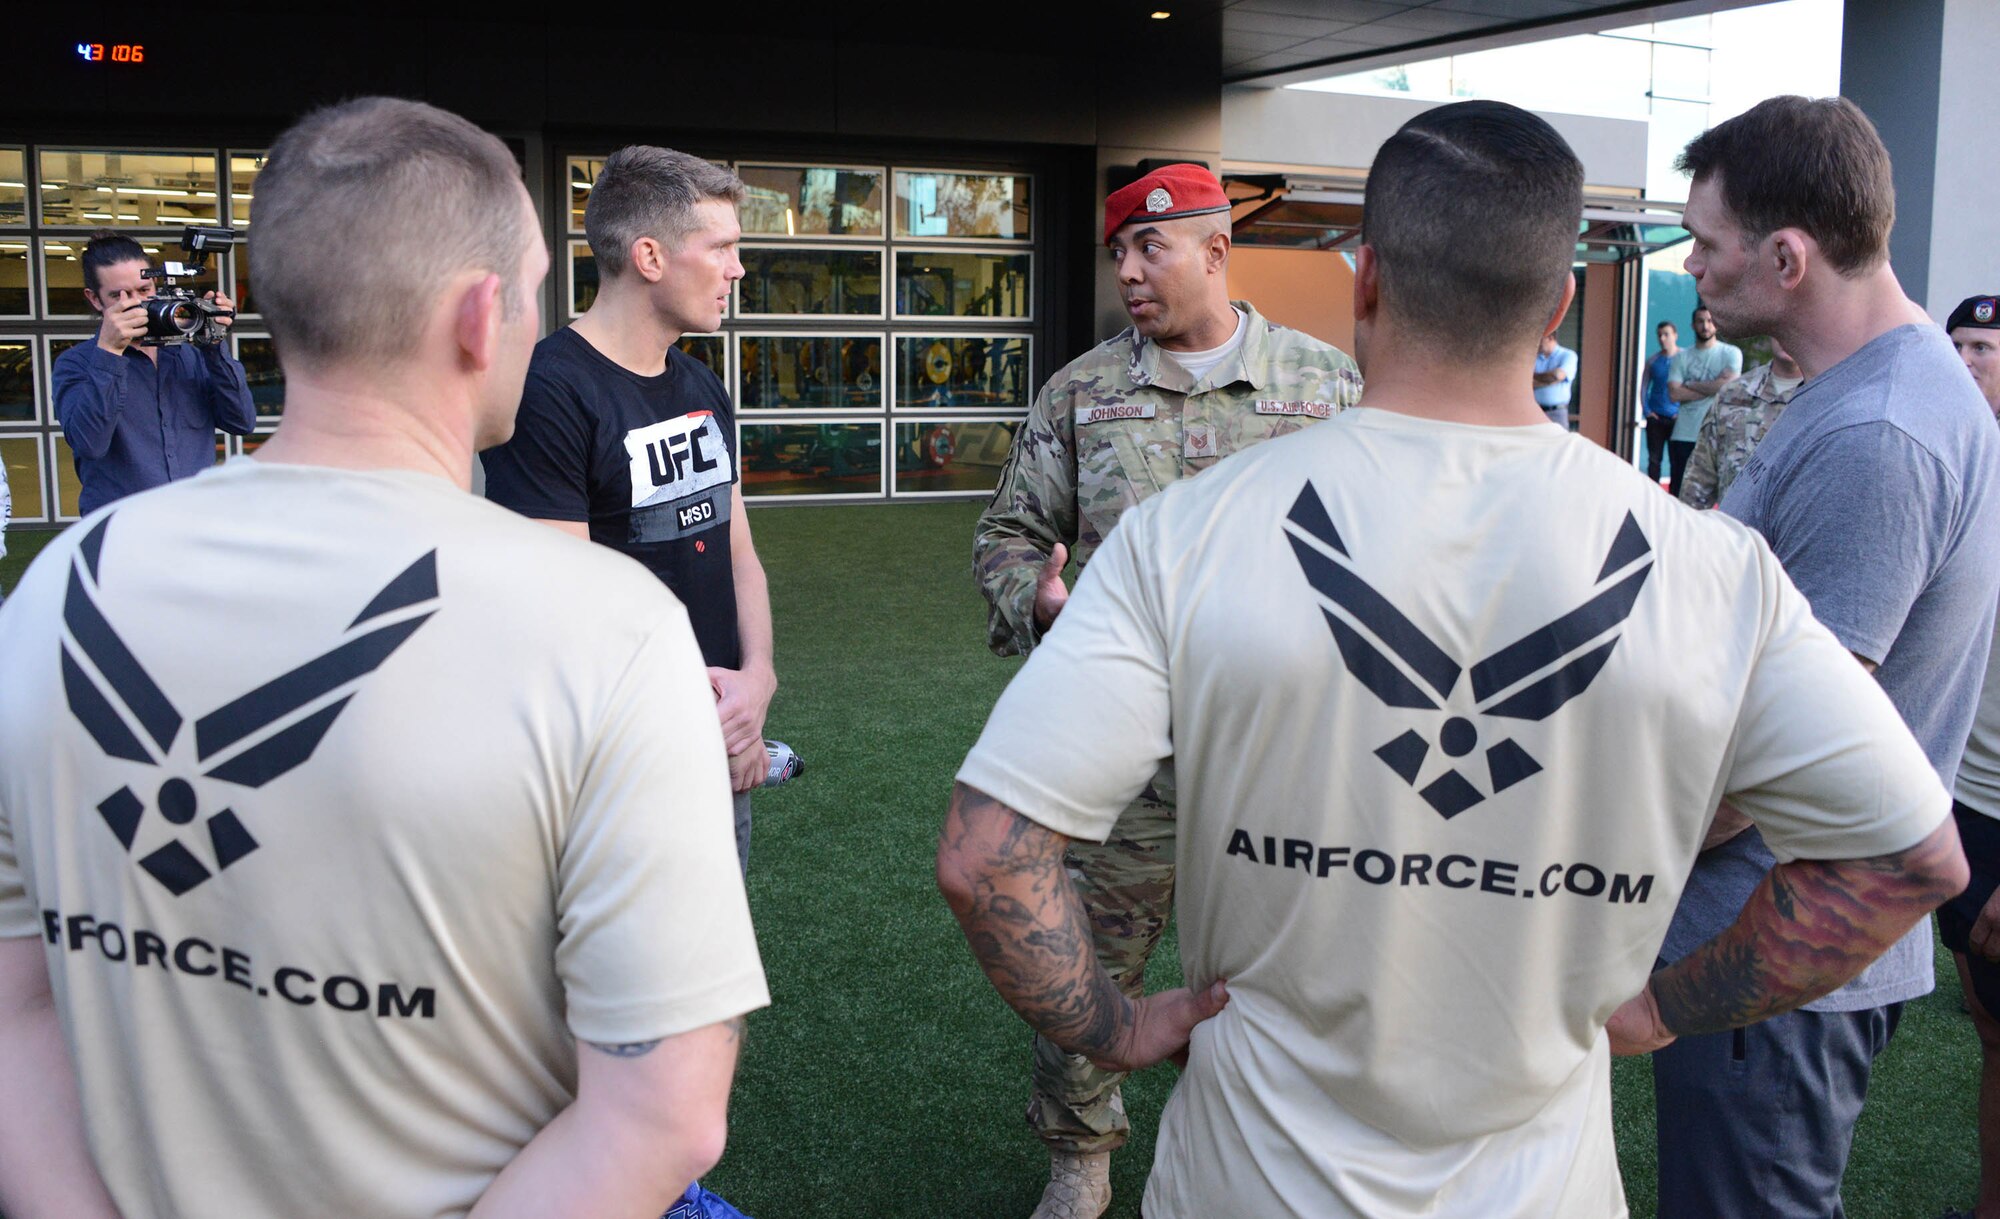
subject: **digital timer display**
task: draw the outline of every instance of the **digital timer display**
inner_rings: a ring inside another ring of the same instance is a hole
[[[144,44],[108,44],[89,42],[81,42],[75,45],[75,53],[84,62],[144,63]]]

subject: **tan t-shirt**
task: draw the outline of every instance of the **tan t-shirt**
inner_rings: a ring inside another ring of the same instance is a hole
[[[1223,1214],[1595,1219],[1624,1212],[1611,1132],[1604,1020],[1644,984],[1711,812],[1723,794],[1756,819],[1779,858],[1862,857],[1914,846],[1948,814],[1946,793],[1880,688],[1813,617],[1762,541],[1730,519],[1683,509],[1618,458],[1550,426],[1481,429],[1359,409],[1343,427],[1310,429],[1231,458],[1128,513],[1089,567],[1058,624],[1007,690],[958,777],[1061,833],[1099,841],[1163,757],[1173,753],[1180,777],[1178,910],[1184,971],[1192,984],[1227,977],[1233,1003],[1195,1031],[1192,1059],[1165,1112],[1144,1210],[1155,1219]]]
[[[63,1029],[78,1071],[90,1147],[121,1211],[134,1216],[461,1216],[516,1153],[574,1097],[577,1038],[613,1044],[655,1039],[725,1020],[769,1002],[735,857],[728,781],[712,695],[682,607],[640,566],[420,475],[263,465],[247,459],[106,508],[51,544],[0,614],[0,936],[42,936]]]

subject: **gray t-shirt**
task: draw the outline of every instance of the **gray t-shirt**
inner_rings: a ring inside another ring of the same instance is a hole
[[[1685,348],[1676,354],[1670,365],[1669,381],[1683,383],[1715,380],[1726,371],[1741,373],[1743,365],[1742,350],[1730,344],[1718,342],[1714,346]],[[1702,424],[1718,395],[1680,404],[1671,440],[1689,443],[1698,442]]]
[[[1800,389],[1725,496],[1721,509],[1762,533],[1818,617],[1849,650],[1878,663],[1877,678],[1949,790],[1977,707],[2000,589],[2000,430],[1944,333],[1931,325],[1909,325],[1887,332]],[[1730,925],[1774,860],[1754,828],[1698,858],[1661,955],[1676,960]],[[1820,1011],[1857,1010],[1918,997],[1934,986],[1930,921],[1924,920],[1854,981],[1807,1008]]]

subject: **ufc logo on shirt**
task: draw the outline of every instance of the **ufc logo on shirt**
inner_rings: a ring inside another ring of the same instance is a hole
[[[730,456],[722,432],[711,411],[699,411],[628,432],[624,439],[630,465],[633,509],[682,500],[719,485],[731,483],[732,473]]]

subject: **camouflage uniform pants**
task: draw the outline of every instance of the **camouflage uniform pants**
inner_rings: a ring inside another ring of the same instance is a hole
[[[1145,966],[1163,934],[1172,906],[1175,854],[1174,805],[1152,785],[1121,814],[1105,844],[1074,842],[1065,858],[1069,873],[1080,894],[1100,961],[1126,995],[1136,998],[1143,992]],[[1105,1071],[1081,1056],[1068,1054],[1036,1035],[1028,1122],[1051,1151],[1090,1153],[1113,1150],[1127,1142],[1129,1126],[1119,1089],[1125,1074]]]

